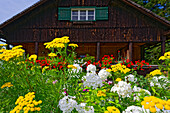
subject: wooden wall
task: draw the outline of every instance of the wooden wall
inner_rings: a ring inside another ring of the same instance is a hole
[[[112,54],[117,58],[117,51],[121,49],[121,55],[126,56],[129,48],[128,43],[133,41],[133,47],[132,54],[133,60],[140,60],[141,56],[140,52],[141,44],[153,42],[160,42],[163,38],[163,34],[168,28],[163,25],[158,21],[151,18],[137,10],[133,7],[126,4],[120,0],[47,0],[45,3],[35,8],[6,26],[2,30],[7,39],[7,43],[10,43],[16,45],[22,44],[26,50],[27,53],[32,54],[36,53],[35,50],[35,42],[39,42],[38,49],[39,47],[38,56],[46,56],[49,52],[43,45],[44,42],[50,41],[57,37],[68,36],[70,37],[71,42],[78,43],[80,48],[77,48],[78,55],[86,54],[90,54],[92,56],[96,56],[97,52],[97,47],[96,43],[100,41],[100,59],[103,55],[107,54],[111,55]],[[108,12],[109,16],[108,20],[101,21],[87,22],[82,22],[60,21],[58,19],[58,7],[69,7],[72,6],[87,6],[108,7]]]
[[[163,33],[167,28],[163,27],[160,23],[155,20],[150,18],[144,14],[143,14],[132,7],[118,0],[55,0],[48,0],[47,2],[31,11],[25,15],[16,20],[2,29],[7,38],[8,42],[32,42],[36,41],[41,42],[50,41],[56,37],[60,37],[65,35],[69,36],[72,42],[127,42],[131,41],[136,42],[148,42],[161,41],[161,37]],[[58,7],[69,7],[71,6],[99,6],[97,7],[108,6],[109,8],[109,19],[104,21],[88,22],[79,23],[67,21],[58,21]]]
[[[115,58],[116,60],[118,57],[118,51],[120,51],[121,58],[122,57],[127,57],[127,50],[129,49],[128,47],[128,43],[101,43],[100,46],[100,54],[99,59],[100,59],[105,55],[113,55]],[[79,47],[77,49],[76,47],[77,57],[80,57],[80,55],[84,55],[89,54],[91,56],[95,56],[93,57],[97,58],[97,43],[77,43]],[[141,58],[141,46],[145,44],[146,43],[133,43],[133,51],[132,55],[133,57],[133,61],[140,60]],[[26,50],[26,54],[30,53],[28,54],[30,55],[35,54],[35,43],[11,43],[16,46],[17,45],[22,45],[24,50]],[[39,57],[44,56],[49,56],[47,55],[51,52],[49,50],[45,48],[44,43],[39,43],[38,45],[39,49],[38,54]]]

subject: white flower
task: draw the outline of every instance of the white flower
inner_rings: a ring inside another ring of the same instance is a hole
[[[79,60],[74,60],[74,63],[77,63],[82,64],[83,63],[83,59]]]
[[[78,105],[77,105],[76,109],[78,112],[79,113],[94,113],[94,109],[93,106],[86,106],[87,103],[82,103]]]
[[[59,100],[59,106],[58,104],[59,108],[64,112],[62,113],[71,113],[72,110],[77,106],[77,102],[71,98],[73,98],[74,97],[67,95],[69,96],[66,96],[63,98]]]
[[[125,76],[125,81],[127,81],[136,82],[137,80],[138,79],[133,76],[135,75],[130,74],[127,76]]]
[[[69,73],[71,77],[75,77],[79,78],[80,76],[76,74],[83,72],[82,71],[82,66],[81,68],[79,64],[74,64],[72,65],[76,67],[76,69],[69,69]]]
[[[154,85],[154,83],[152,82],[150,82],[150,86],[153,87]]]
[[[143,113],[143,109],[141,107],[135,106],[132,105],[132,106],[127,107],[127,109],[124,109],[126,110],[121,113]]]
[[[150,84],[150,86],[158,86],[159,88],[163,88],[167,89],[168,88],[167,84],[170,83],[170,82],[167,77],[166,77],[162,75],[163,76],[156,77],[158,76],[155,76],[151,79]]]
[[[72,73],[77,73],[82,72],[82,66],[81,68],[79,64],[74,64],[72,65],[76,67],[76,69],[72,69],[71,72]]]
[[[121,98],[130,97],[131,93],[132,93],[131,84],[123,81],[119,81],[118,84],[116,84],[111,88],[111,92],[117,92],[119,96],[123,97]]]
[[[96,89],[98,87],[102,87],[102,85],[103,87],[102,80],[98,75],[91,73],[87,73],[88,76],[84,76],[83,78],[84,82],[83,83],[84,87],[88,86],[86,87],[93,87],[91,88]]]
[[[140,98],[138,97],[140,97],[142,92],[145,92],[143,93],[147,94],[151,96],[151,94],[148,90],[144,89],[143,89],[139,87],[134,86],[133,91],[133,92],[137,92],[139,93],[135,93],[134,98],[134,100],[138,100],[139,102]]]
[[[107,79],[108,76],[112,76],[111,75],[110,73],[105,70],[107,69],[101,69],[98,74],[101,79],[103,80]]]
[[[91,64],[87,66],[87,72],[96,72],[96,66]]]

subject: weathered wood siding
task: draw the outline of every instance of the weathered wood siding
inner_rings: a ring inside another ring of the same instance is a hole
[[[49,41],[56,37],[60,37],[65,35],[69,36],[72,42],[127,42],[131,41],[136,42],[141,42],[160,41],[164,30],[165,30],[160,23],[153,19],[152,19],[124,3],[120,1],[114,0],[59,0],[53,1],[55,0],[49,0],[44,4],[36,8],[20,18],[15,21],[15,22],[8,25],[3,29],[3,31],[7,38],[8,42],[35,42],[33,41],[44,42]],[[69,7],[72,6],[96,6],[100,7],[109,6],[109,19],[105,21],[87,22],[81,22],[59,21],[58,18],[58,7]]]

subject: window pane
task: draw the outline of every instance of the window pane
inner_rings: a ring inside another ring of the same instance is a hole
[[[88,16],[88,20],[94,20],[94,16]]]
[[[73,10],[72,13],[72,15],[78,15],[78,10]]]
[[[88,10],[88,15],[94,15],[94,10]]]
[[[72,20],[78,20],[78,16],[72,16]]]
[[[86,16],[80,16],[80,20],[86,20]]]
[[[86,10],[80,10],[80,15],[86,15]]]

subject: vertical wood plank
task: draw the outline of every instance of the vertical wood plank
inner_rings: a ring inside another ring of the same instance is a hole
[[[133,47],[133,43],[131,42],[129,42],[129,60],[132,61],[132,55]]]
[[[39,47],[38,46],[38,42],[36,40],[35,45],[35,53],[38,57],[38,51]]]
[[[144,46],[141,46],[141,60],[144,60],[144,56],[145,52],[144,50]]]
[[[101,60],[100,59],[100,42],[97,42],[97,61]]]
[[[165,52],[165,43],[166,37],[164,36],[162,37],[161,48],[161,55],[163,56]]]

